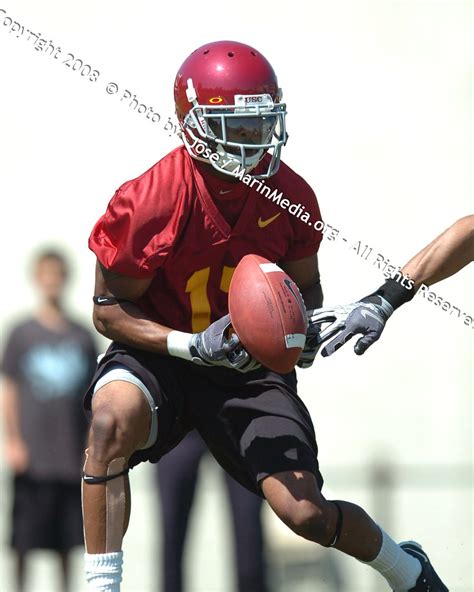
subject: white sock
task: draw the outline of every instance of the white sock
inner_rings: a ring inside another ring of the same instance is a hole
[[[382,545],[379,553],[375,559],[369,562],[363,562],[369,565],[377,571],[384,577],[395,592],[406,592],[415,586],[418,578],[421,573],[421,563],[415,558],[406,552],[386,533],[381,529],[382,535]]]
[[[120,585],[122,578],[123,551],[101,554],[84,554],[86,578],[88,583],[88,590],[96,592],[120,592]]]

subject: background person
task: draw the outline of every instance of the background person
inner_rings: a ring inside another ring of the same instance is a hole
[[[162,458],[156,466],[156,475],[159,488],[163,529],[163,539],[161,559],[161,568],[163,592],[183,592],[183,554],[198,476],[200,463],[208,448],[198,432],[194,430],[187,435],[179,445]],[[264,545],[261,520],[262,499],[244,488],[228,474],[223,472],[224,479],[232,514],[236,572],[239,592],[263,592],[267,589],[264,561]]]
[[[63,255],[57,250],[44,250],[37,254],[34,263],[34,278],[41,303],[34,313],[13,328],[6,342],[2,366],[3,376],[3,408],[6,441],[5,445],[6,461],[14,476],[13,494],[12,535],[11,543],[16,555],[16,584],[18,592],[25,589],[26,569],[25,561],[27,553],[33,549],[50,549],[58,554],[61,564],[62,590],[67,591],[69,587],[68,555],[71,549],[82,544],[82,525],[79,475],[87,425],[82,406],[82,397],[95,367],[96,350],[92,336],[87,329],[69,317],[63,307],[62,300],[69,273],[68,265]]]

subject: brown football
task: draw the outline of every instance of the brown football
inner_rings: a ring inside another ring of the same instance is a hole
[[[306,309],[298,287],[288,275],[275,264],[260,256],[252,254],[244,256],[234,271],[229,290],[229,311],[232,325],[240,340],[249,353],[264,366],[278,373],[288,373],[294,368],[304,346],[307,326]]]

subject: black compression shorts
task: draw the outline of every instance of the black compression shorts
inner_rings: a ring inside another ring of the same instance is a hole
[[[262,495],[259,482],[267,476],[284,471],[308,471],[314,474],[321,489],[323,482],[317,459],[317,447],[313,424],[307,408],[296,393],[296,373],[281,375],[263,368],[247,373],[216,367],[202,367],[181,359],[149,353],[113,342],[105,356],[101,361],[85,398],[85,408],[90,409],[93,386],[108,369],[118,363],[127,367],[147,386],[158,408],[158,436],[154,445],[147,449],[135,452],[130,459],[130,468],[143,461],[156,462],[168,451],[178,444],[187,432],[194,428],[198,430],[220,465],[240,483],[253,492]]]

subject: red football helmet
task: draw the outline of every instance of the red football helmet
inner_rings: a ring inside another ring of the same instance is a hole
[[[271,65],[258,51],[247,45],[231,41],[219,41],[204,45],[193,52],[182,64],[175,79],[174,92],[176,111],[182,132],[181,136],[190,155],[194,158],[211,164],[216,170],[231,175],[243,169],[248,173],[256,167],[267,151],[271,150],[271,158],[265,171],[253,176],[258,179],[268,178],[278,170],[282,147],[286,144],[287,137],[285,125],[286,105],[280,102],[282,93],[278,86],[276,75]]]

